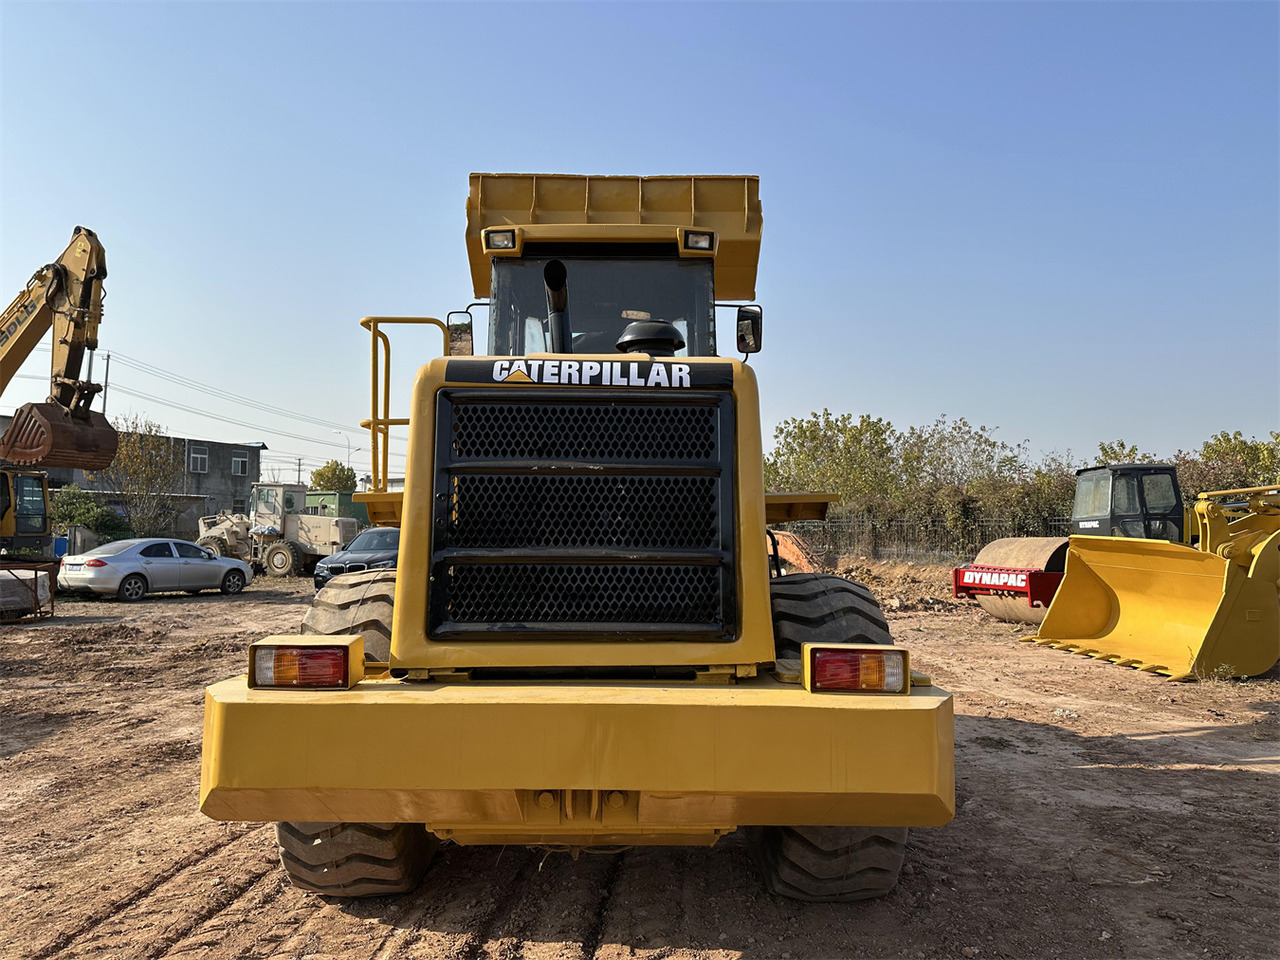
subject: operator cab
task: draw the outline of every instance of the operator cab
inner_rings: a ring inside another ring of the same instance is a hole
[[[620,339],[632,323],[666,321],[675,327],[684,343],[674,351],[676,356],[716,356],[713,260],[706,258],[680,258],[664,244],[637,244],[624,255],[592,256],[581,250],[531,250],[536,244],[527,244],[524,257],[493,257],[489,351],[491,355],[512,356],[553,351],[551,316],[544,275],[550,263],[563,264],[571,340],[567,352],[593,354],[617,352]]]
[[[298,484],[259,484],[254,485],[252,495],[252,510],[251,521],[255,527],[274,527],[279,531],[283,531],[283,517],[287,514],[302,513],[305,507],[306,487]]]
[[[1072,532],[1078,535],[1117,536],[1184,542],[1185,516],[1182,497],[1174,467],[1167,464],[1123,464],[1077,470],[1076,494],[1072,517]]]

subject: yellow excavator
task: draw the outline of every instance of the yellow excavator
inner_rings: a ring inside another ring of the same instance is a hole
[[[89,408],[103,386],[80,378],[86,352],[95,350],[102,312],[103,282],[107,274],[104,248],[93,231],[77,225],[70,243],[57,260],[39,269],[0,317],[0,392],[4,391],[31,353],[52,327],[53,333],[50,394],[44,403],[27,403],[16,410],[8,430],[0,440],[0,549],[23,553],[44,552],[49,534],[47,516],[48,492],[47,476],[33,467],[63,467],[97,471],[111,465],[117,449],[117,434],[104,415]]]

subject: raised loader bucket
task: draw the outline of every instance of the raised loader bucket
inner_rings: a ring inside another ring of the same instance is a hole
[[[1161,541],[1110,537],[1071,537],[1068,550],[1065,575],[1037,635],[1026,641],[1166,675],[1173,680],[1219,676],[1253,676],[1267,672],[1280,658],[1280,534],[1270,534],[1242,557],[1231,560],[1186,546]]]
[[[84,419],[74,417],[58,404],[50,403],[25,404],[16,411],[9,428],[0,440],[0,458],[16,464],[46,467],[66,467],[92,471],[106,468],[114,460],[118,442],[117,433],[103,414],[90,411]]]
[[[1061,537],[1001,538],[985,546],[971,564],[953,570],[953,592],[955,596],[974,599],[990,615],[1004,621],[1038,623],[1043,620],[1063,572],[1068,540]]]

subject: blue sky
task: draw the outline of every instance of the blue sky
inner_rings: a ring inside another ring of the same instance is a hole
[[[1280,426],[1280,7],[1273,3],[373,4],[30,4],[0,3],[0,302],[65,246],[76,223],[99,232],[111,267],[101,347],[114,353],[109,414],[140,412],[182,435],[268,443],[275,466],[348,456],[334,424],[350,425],[351,446],[368,447],[355,424],[368,413],[367,336],[355,323],[362,314],[443,314],[472,300],[462,239],[469,171],[759,174],[765,226],[757,295],[765,310],[765,351],[757,357],[766,443],[777,421],[824,408],[885,417],[901,428],[947,414],[998,428],[1000,438],[1091,458],[1098,441],[1121,437],[1159,455],[1191,447],[1223,428],[1260,436]],[[150,376],[129,361],[153,365],[325,423],[274,416]],[[425,338],[397,343],[397,393],[403,402],[416,364],[439,349]],[[0,411],[44,396],[41,382],[16,379]],[[44,377],[48,355],[37,355],[23,373]]]

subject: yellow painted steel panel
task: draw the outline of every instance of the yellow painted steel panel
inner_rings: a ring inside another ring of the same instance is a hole
[[[486,298],[490,295],[491,267],[489,255],[484,251],[481,234],[486,227],[497,226],[556,228],[553,233],[561,240],[574,240],[576,227],[582,238],[600,239],[600,225],[613,225],[613,240],[644,235],[624,229],[629,226],[694,227],[715,231],[718,240],[715,261],[715,296],[722,300],[749,300],[754,298],[762,223],[757,176],[599,176],[472,173],[470,180],[466,241],[475,297]]]
[[[207,689],[200,808],[216,820],[282,820],[431,821],[442,816],[474,815],[472,826],[510,825],[512,813],[494,801],[494,791],[603,790],[700,797],[739,823],[858,823],[866,825],[939,825],[954,815],[951,695],[935,687],[914,688],[908,697],[825,696],[762,677],[725,687],[603,683],[419,684],[366,680],[349,692],[250,690],[241,677]]]
[[[699,666],[758,664],[775,659],[768,585],[769,578],[762,451],[757,383],[752,367],[735,360],[716,358],[680,358],[692,367],[702,364],[732,367],[736,433],[733,443],[737,504],[737,586],[740,633],[733,642],[692,642],[685,639],[632,641],[624,639],[552,641],[445,641],[426,636],[431,549],[437,392],[448,386],[476,386],[447,382],[448,358],[436,358],[419,369],[412,393],[409,442],[401,526],[415,535],[401,537],[390,667],[421,670],[462,669],[483,667],[692,665]],[[529,383],[493,383],[494,389],[529,388]],[[573,387],[538,385],[548,393]],[[648,360],[647,355],[634,354],[635,359]]]

